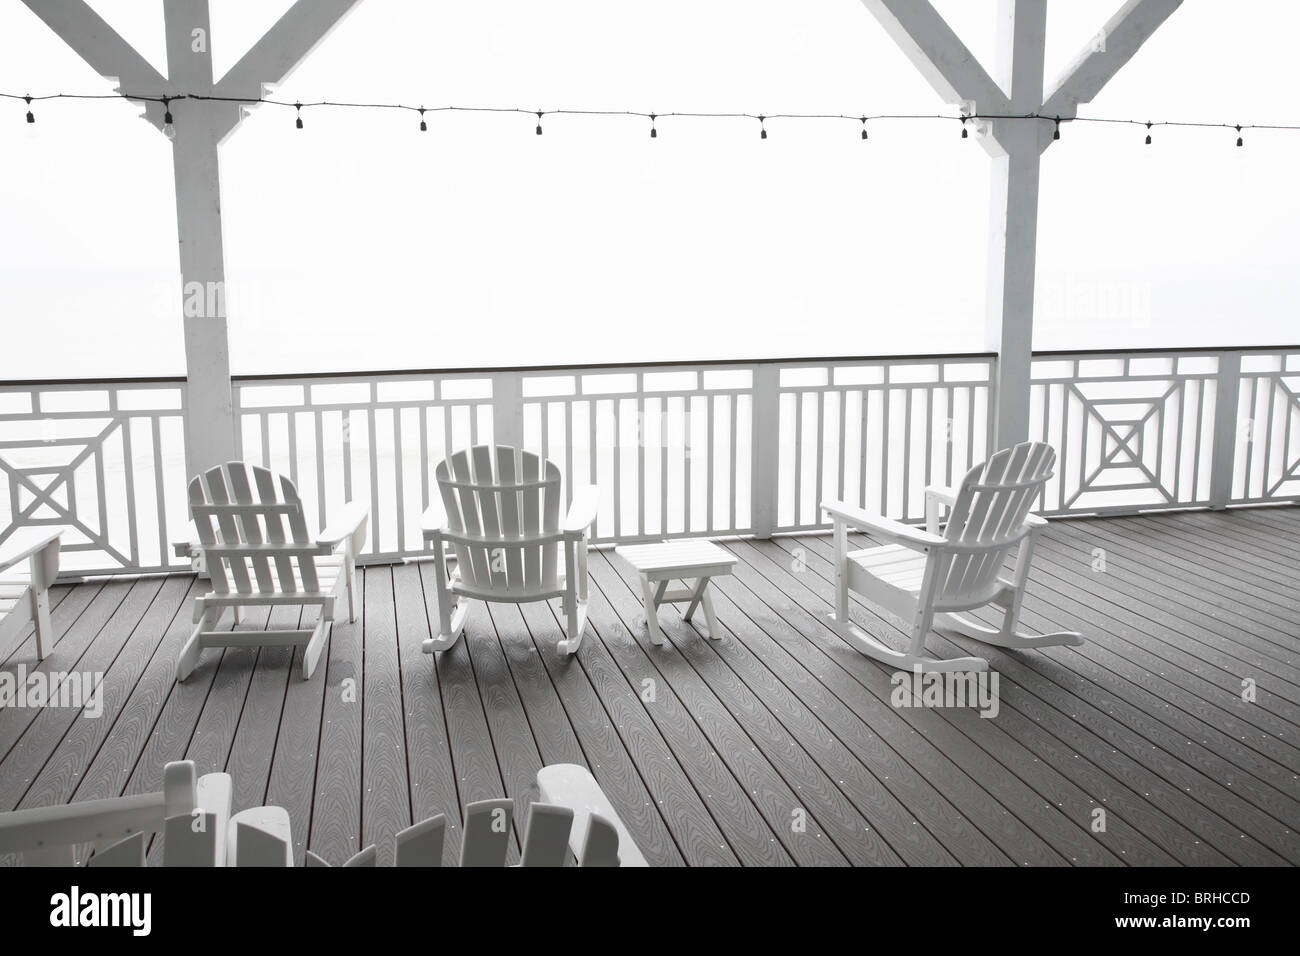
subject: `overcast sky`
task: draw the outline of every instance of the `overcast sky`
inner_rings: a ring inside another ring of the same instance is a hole
[[[880,122],[862,143],[857,122],[771,121],[766,142],[753,121],[664,119],[653,141],[644,119],[547,116],[541,138],[530,115],[432,115],[424,135],[412,113],[308,110],[298,132],[291,110],[259,107],[223,146],[223,196],[234,371],[264,372],[982,350],[989,159],[950,123]],[[857,0],[365,0],[274,95],[284,98],[552,108],[833,113],[950,112]],[[1037,348],[1273,344],[1297,339],[1300,132],[1248,132],[1240,150],[1233,131],[1158,129],[1148,148],[1138,127],[1072,124],[1045,155],[1039,237]],[[0,100],[0,309],[6,331],[0,378],[181,374],[183,367],[170,144],[126,102],[37,103],[37,125],[26,126],[22,102]],[[1289,0],[1187,1],[1083,115],[1244,123],[1300,122],[1293,86],[1300,5]],[[0,90],[13,93],[106,92],[112,89],[17,0],[0,0]],[[290,5],[288,0],[212,0],[214,55],[219,75]],[[1051,84],[1120,0],[1049,0],[1047,75]],[[165,71],[161,0],[91,0],[91,5],[161,71]],[[992,72],[996,0],[936,0],[936,6]]]

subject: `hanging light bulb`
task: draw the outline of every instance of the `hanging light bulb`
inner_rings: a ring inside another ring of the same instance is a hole
[[[303,129],[304,127],[303,121],[301,117],[301,112],[302,104],[299,102],[295,102],[295,107],[297,114],[295,125],[297,129]]]
[[[1242,136],[1240,135],[1243,128],[1239,125],[1235,126],[1238,136],[1236,142],[1236,147],[1241,147],[1244,145]]]
[[[652,113],[649,116],[651,123],[650,138],[657,138],[656,114]]]
[[[1058,116],[1055,120],[1055,125],[1053,133],[1053,140],[1060,140],[1060,117]]]
[[[31,124],[35,123],[34,113],[31,111],[30,106],[33,98],[29,95],[25,95],[24,99],[29,108],[26,114],[26,123]]]
[[[764,140],[768,138],[768,134],[765,128],[765,116],[760,115],[758,118],[760,122],[760,138]]]
[[[419,110],[420,117],[419,130],[423,132],[427,131],[427,124],[424,118],[425,110],[422,106]]]
[[[543,131],[542,127],[541,122],[543,115],[543,111],[537,111],[536,115],[538,119],[538,123],[535,130],[535,135],[543,135]]]
[[[966,124],[969,117],[963,115],[961,119],[962,126],[961,131],[961,138],[965,139],[968,138],[968,130]]]
[[[164,111],[164,121],[162,129],[163,135],[170,141],[174,141],[176,137],[176,130],[174,125],[173,116],[169,109],[170,98],[163,98]]]
[[[1152,145],[1152,138],[1150,132],[1151,126],[1152,128],[1152,124],[1149,120],[1146,125],[1148,132],[1145,138],[1145,145]]]
[[[861,137],[862,140],[868,140],[868,133],[866,127],[866,117],[862,115],[861,120],[862,124]]]

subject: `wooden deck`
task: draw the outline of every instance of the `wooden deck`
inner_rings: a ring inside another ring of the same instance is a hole
[[[654,649],[644,636],[636,581],[611,553],[592,553],[591,627],[576,660],[555,654],[561,626],[547,605],[476,607],[462,641],[437,663],[419,652],[435,614],[429,564],[366,568],[362,619],[335,626],[325,669],[305,683],[285,650],[212,650],[186,685],[173,681],[177,653],[190,625],[191,577],[114,580],[57,588],[53,619],[62,636],[41,670],[104,672],[103,715],[89,720],[70,709],[0,709],[0,810],[159,789],[165,761],[184,757],[233,775],[236,810],[269,802],[289,809],[299,860],[308,847],[337,864],[364,844],[378,842],[381,864],[392,862],[392,833],[413,821],[503,793],[526,803],[535,773],[545,763],[589,765],[652,863],[779,865],[906,864],[1020,865],[1295,864],[1300,860],[1300,508],[1053,522],[1036,563],[1023,621],[1031,631],[1075,627],[1089,640],[1082,648],[991,655],[1001,694],[997,717],[982,719],[975,710],[894,708],[889,671],[848,648],[830,629],[828,537],[726,542],[740,559],[733,578],[718,580],[714,598],[725,636],[714,644],[665,609],[666,647]],[[32,665],[33,641],[0,651],[5,671]],[[861,603],[854,619],[873,634],[902,635]],[[971,652],[977,645],[933,636],[930,647],[945,656]],[[1254,703],[1241,700],[1246,678],[1258,688]],[[458,851],[459,828],[449,832],[448,860]],[[1094,832],[1097,808],[1105,811],[1105,831]]]

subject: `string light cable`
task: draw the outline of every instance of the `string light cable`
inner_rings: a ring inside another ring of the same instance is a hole
[[[0,98],[24,102],[26,124],[36,123],[34,104],[58,100],[123,100],[159,104],[164,109],[163,130],[170,140],[177,136],[172,112],[174,105],[185,100],[219,102],[250,106],[261,105],[294,109],[295,129],[304,129],[303,110],[327,109],[406,111],[418,114],[420,132],[428,131],[428,119],[439,113],[515,114],[536,118],[535,135],[542,136],[544,116],[613,117],[640,118],[649,122],[649,138],[657,138],[664,119],[748,121],[758,124],[759,139],[767,140],[771,121],[815,120],[844,121],[859,124],[861,140],[869,140],[869,124],[891,121],[930,121],[959,123],[961,139],[969,138],[968,124],[992,121],[1028,121],[1052,124],[1052,140],[1060,140],[1062,123],[1099,123],[1145,127],[1145,145],[1152,145],[1152,128],[1222,129],[1235,133],[1235,146],[1244,146],[1244,130],[1300,131],[1300,124],[1264,123],[1241,124],[1235,123],[1179,120],[1142,120],[1123,118],[1046,115],[1035,112],[1022,114],[940,113],[889,113],[852,115],[833,113],[766,113],[703,111],[652,112],[648,111],[562,108],[543,110],[518,107],[464,106],[451,105],[432,107],[388,103],[323,100],[311,102],[278,100],[270,97],[245,98],[177,92],[166,95],[141,95],[121,92],[101,94],[58,93],[38,95],[0,92]]]

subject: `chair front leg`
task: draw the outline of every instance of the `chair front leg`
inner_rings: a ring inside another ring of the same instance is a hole
[[[435,565],[435,586],[438,608],[440,631],[440,636],[445,639],[451,632],[452,602],[452,594],[450,589],[443,540],[440,534],[433,538],[433,545]]]
[[[29,564],[30,568],[30,583],[29,592],[32,616],[35,626],[35,636],[38,662],[47,655],[55,640],[50,614],[48,589],[57,571],[57,551],[59,544],[57,540],[53,544],[55,555],[53,563],[54,573],[49,572],[50,562],[44,550],[31,556]]]
[[[345,550],[344,561],[344,572],[346,576],[347,592],[347,605],[349,621],[356,622],[356,569],[355,558],[350,544]]]
[[[835,594],[834,616],[836,623],[841,627],[847,626],[849,619],[849,598],[847,556],[847,527],[843,520],[837,517],[834,521],[833,544],[835,555]]]
[[[578,570],[577,576],[578,598],[580,602],[586,602],[589,598],[588,565],[588,547],[587,536],[585,532],[576,545]]]
[[[1034,527],[1021,541],[1017,553],[1016,566],[1013,578],[1013,588],[1005,604],[1003,628],[1004,633],[1010,635],[1015,633],[1026,587],[1031,559],[1039,529]]]
[[[562,600],[565,619],[565,639],[559,642],[558,649],[563,653],[569,655],[576,653],[581,643],[586,622],[588,599],[586,534],[564,540],[566,574]]]

